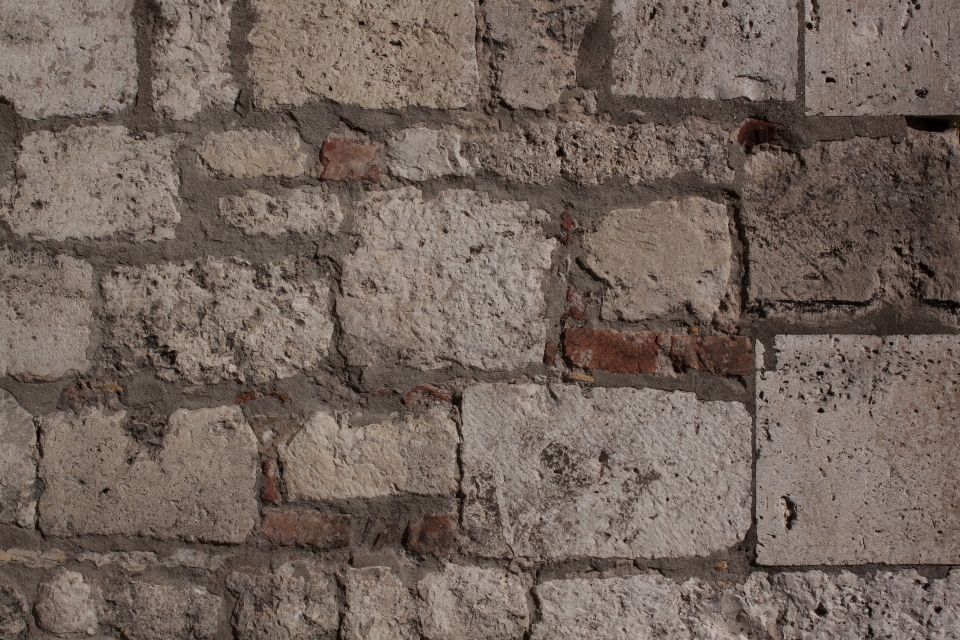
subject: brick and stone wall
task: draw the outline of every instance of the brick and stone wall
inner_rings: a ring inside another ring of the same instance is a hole
[[[960,490],[960,117],[960,7],[955,2],[800,0],[0,0],[0,638],[429,640],[960,638]]]

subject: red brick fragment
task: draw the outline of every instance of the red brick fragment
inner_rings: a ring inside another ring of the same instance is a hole
[[[430,385],[422,385],[412,389],[404,395],[402,400],[404,404],[409,404],[412,402],[418,402],[429,399],[433,399],[448,402],[452,399],[452,395],[449,391]]]
[[[782,127],[778,124],[768,122],[763,120],[750,118],[744,123],[739,130],[737,136],[738,141],[748,153],[757,145],[774,141],[780,139],[779,132]]]
[[[567,311],[561,316],[561,320],[570,317],[581,322],[585,317],[585,311],[586,305],[583,296],[572,286],[568,286],[566,294],[566,300],[569,306]]]
[[[563,244],[568,244],[570,240],[573,231],[577,226],[575,221],[571,217],[567,209],[565,209],[561,215],[561,227],[563,231],[560,237],[560,242]]]
[[[676,368],[682,370],[701,370],[717,375],[741,376],[750,374],[754,368],[754,347],[752,342],[747,336],[708,336],[704,337],[684,336],[672,336],[670,347],[670,356]]]
[[[640,373],[649,374],[656,373],[658,369],[658,356],[663,335],[656,333],[626,333],[588,329],[575,328],[564,330],[564,354],[574,366],[592,370],[599,370],[620,373]]]
[[[261,397],[261,394],[257,391],[249,391],[237,395],[235,398],[235,405],[241,405],[246,403],[257,399]]]
[[[282,501],[278,487],[279,479],[279,468],[275,459],[269,459],[264,462],[262,467],[265,480],[265,484],[261,492],[261,500],[270,504],[279,505]]]
[[[431,554],[441,556],[449,555],[455,540],[455,532],[454,525],[447,516],[429,515],[424,517],[418,522],[411,522],[408,526],[405,538],[406,545],[411,551],[422,554]]]
[[[381,147],[379,143],[366,142],[336,137],[328,137],[324,142],[321,153],[323,168],[321,179],[342,181],[346,180],[378,182],[380,177],[380,170],[377,161],[377,156]]]
[[[290,402],[292,398],[288,395],[284,393],[275,391],[266,394],[267,396],[272,397],[284,403]]]
[[[311,510],[294,510],[266,509],[262,525],[263,531],[269,540],[275,544],[285,546],[307,546],[323,549],[343,548],[350,545],[350,533],[351,517],[346,515],[327,515]]]
[[[548,366],[556,366],[556,359],[559,352],[559,345],[553,341],[549,341],[545,344],[543,360],[544,364]]]

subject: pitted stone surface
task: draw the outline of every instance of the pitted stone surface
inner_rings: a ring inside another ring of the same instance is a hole
[[[207,106],[232,107],[240,91],[229,72],[230,54],[228,48],[231,25],[230,16],[235,0],[159,0],[160,24],[153,45],[153,75],[154,109],[166,116],[178,120],[190,119]]]
[[[302,175],[309,168],[310,160],[296,131],[286,130],[275,132],[247,129],[241,129],[208,134],[197,151],[203,164],[218,176],[225,177],[245,178],[265,176],[274,177],[296,177]]]
[[[839,0],[805,0],[805,32],[806,105],[808,113],[836,116],[909,115],[940,115],[960,113],[960,34],[960,18],[952,1],[922,2],[913,0],[861,3],[852,3]]]
[[[124,431],[126,413],[103,413],[98,409],[85,408],[79,413],[55,413],[44,417],[41,423],[41,458],[38,475],[46,485],[39,504],[39,523],[44,534],[60,537],[90,535],[140,535],[163,539],[180,538],[210,542],[242,543],[258,518],[258,506],[255,496],[258,464],[256,438],[238,406],[176,411],[168,418],[162,450],[153,458]]]
[[[19,640],[27,629],[27,606],[22,596],[12,586],[0,582],[0,639],[5,640]]]
[[[424,415],[353,428],[326,412],[317,412],[289,444],[278,447],[283,466],[288,498],[292,500],[307,499],[316,500],[377,497],[399,493],[429,495],[456,494],[459,476],[456,455],[459,440],[456,425],[449,416],[450,405],[438,405],[429,409]]]
[[[343,325],[342,347],[351,363],[360,366],[396,362],[425,370],[440,368],[454,363],[486,370],[509,369],[540,361],[545,332],[543,282],[556,242],[545,238],[538,223],[546,219],[546,212],[531,209],[526,202],[494,201],[487,195],[467,190],[443,190],[434,200],[424,201],[419,189],[406,188],[371,194],[358,204],[359,247],[344,260],[341,285],[343,293],[336,306]]]
[[[346,608],[341,629],[342,640],[367,640],[373,638],[381,638],[385,640],[421,640],[417,627],[417,605],[413,597],[396,576],[386,567],[371,567],[362,569],[348,569],[344,578]]]
[[[219,214],[229,225],[242,229],[246,235],[264,234],[274,238],[290,233],[309,235],[320,233],[337,234],[344,218],[338,197],[321,187],[289,190],[278,197],[251,190],[240,196],[226,196],[219,199]]]
[[[740,402],[699,402],[693,394],[645,389],[582,389],[576,385],[480,384],[464,391],[463,409],[462,490],[466,499],[461,523],[474,551],[489,557],[519,556],[551,560],[575,557],[666,557],[705,556],[740,542],[751,523],[751,418]]]
[[[698,197],[680,200],[658,201],[639,209],[620,209],[609,212],[595,232],[586,234],[584,241],[587,252],[586,263],[609,287],[604,295],[602,311],[603,318],[637,321],[689,310],[703,322],[709,322],[727,291],[731,268],[732,249],[726,205]]]
[[[954,472],[960,448],[955,434],[960,426],[960,403],[957,398],[956,380],[960,357],[960,338],[953,336],[780,336],[776,337],[777,369],[760,374],[757,384],[758,463],[757,473],[758,563],[770,565],[806,565],[876,563],[899,564],[953,564],[960,558],[960,515],[951,505],[960,485],[960,480]]]
[[[102,605],[100,589],[84,581],[83,574],[61,569],[50,579],[44,582],[39,586],[36,603],[34,608],[39,628],[59,636],[74,634],[94,635],[99,625],[98,605]]]
[[[36,431],[33,416],[21,408],[13,396],[0,388],[0,523],[15,523],[23,527],[33,529],[36,515],[36,471],[38,454]]]
[[[180,222],[178,207],[179,178],[172,159],[178,143],[176,136],[132,136],[124,126],[71,127],[60,133],[40,131],[27,135],[22,142],[16,168],[20,176],[12,208],[6,218],[15,234],[42,240],[94,239],[114,236],[135,241],[173,239],[175,226]]]
[[[0,249],[0,374],[52,380],[72,370],[83,372],[90,366],[85,352],[90,342],[91,303],[93,270],[88,263],[65,255],[50,257],[39,252],[23,253]]]
[[[410,180],[421,181],[449,175],[460,176],[473,175],[473,169],[461,153],[461,136],[447,131],[417,127],[399,130],[388,143],[386,151],[388,169],[392,175]]]
[[[253,48],[248,60],[257,102],[265,108],[287,105],[299,105],[311,100],[326,99],[373,109],[411,106],[457,108],[467,106],[477,94],[479,79],[475,43],[476,23],[473,3],[468,0],[412,0],[398,4],[377,0],[333,3],[323,0],[254,0],[252,7],[258,18],[247,39]]]
[[[133,103],[136,96],[138,70],[133,19],[133,0],[0,0],[0,95],[10,101],[22,116],[33,120],[54,116],[92,115],[117,111]]]
[[[115,605],[104,618],[104,623],[114,629],[124,638],[135,638],[139,640],[211,640],[218,638],[222,604],[222,598],[211,593],[203,586],[192,584],[178,586],[134,579],[125,581],[109,594],[109,600]]]
[[[323,634],[335,634],[339,625],[339,613],[336,599],[337,587],[332,577],[326,575],[318,565],[309,565],[299,568],[287,562],[271,573],[263,575],[251,575],[244,573],[232,573],[227,582],[228,587],[237,597],[237,604],[233,614],[233,626],[238,640],[295,640],[318,637]]]
[[[552,122],[541,123],[525,123],[516,129],[504,131],[490,135],[486,134],[476,136],[469,146],[469,157],[472,165],[477,173],[491,173],[502,176],[512,181],[528,184],[548,184],[561,176],[561,161],[557,139],[558,135],[558,126]]]
[[[137,362],[150,362],[160,379],[210,383],[228,379],[262,381],[288,377],[316,366],[327,353],[334,326],[328,308],[329,287],[325,277],[313,272],[314,263],[302,259],[255,267],[241,260],[208,258],[194,263],[119,267],[102,281],[108,345],[116,349],[127,348]]]
[[[612,92],[616,95],[637,96],[651,98],[688,98],[729,99],[743,97],[753,100],[794,100],[796,91],[798,46],[796,26],[798,17],[796,3],[791,0],[737,0],[729,2],[710,0],[692,0],[681,3],[664,3],[653,0],[615,0],[613,6],[613,36],[615,43],[611,66],[614,81]]]
[[[855,138],[850,140],[818,143],[795,154],[771,149],[758,149],[745,163],[742,215],[750,251],[749,297],[755,301],[821,301],[862,302],[898,292],[912,296],[917,285],[926,299],[960,301],[960,275],[955,258],[960,248],[960,229],[955,214],[960,202],[954,168],[960,160],[955,133],[943,134],[909,132],[905,140]]]

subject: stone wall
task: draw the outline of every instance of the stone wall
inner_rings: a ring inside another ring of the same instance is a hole
[[[957,381],[960,364],[960,139],[960,8],[947,0],[850,3],[833,0],[403,0],[0,0],[0,638],[255,639],[960,638],[960,404]]]

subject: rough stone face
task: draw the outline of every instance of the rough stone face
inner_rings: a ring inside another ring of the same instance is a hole
[[[548,184],[561,176],[561,160],[557,138],[559,133],[556,124],[549,122],[526,123],[517,129],[505,131],[494,135],[484,135],[473,141],[470,146],[469,159],[476,173],[492,173],[505,177],[511,181],[529,184]]]
[[[178,120],[190,119],[207,106],[232,107],[240,91],[228,70],[230,59],[228,48],[231,25],[230,15],[234,4],[234,0],[159,0],[160,22],[153,45],[153,79],[154,109],[166,116]]]
[[[626,333],[580,328],[564,330],[564,354],[574,366],[590,369],[622,373],[638,373],[649,374],[656,373],[659,367],[659,353],[663,335],[654,333]]]
[[[94,635],[99,623],[98,604],[101,598],[99,589],[85,582],[82,574],[62,569],[52,578],[42,583],[39,587],[34,609],[38,625],[41,629],[57,635],[79,634]]]
[[[148,582],[133,579],[117,592],[110,594],[110,601],[116,603],[114,608],[105,618],[104,622],[118,631],[122,637],[146,640],[211,640],[218,637],[222,598],[212,594],[203,586],[189,584],[180,586]]]
[[[414,181],[421,181],[449,175],[460,176],[473,175],[473,170],[469,163],[461,154],[461,136],[447,131],[420,127],[404,129],[398,132],[388,141],[386,150],[387,168],[392,175]]]
[[[27,2],[16,0],[0,0],[0,61],[0,95],[12,102],[19,113],[26,118],[39,119],[57,115],[78,116],[118,111],[132,103],[136,95],[138,69],[132,13],[134,0],[38,0]]]
[[[676,368],[682,370],[692,369],[706,371],[715,375],[744,376],[753,372],[755,357],[753,344],[749,337],[741,336],[707,336],[703,337],[683,336],[672,336],[670,342],[670,356]]]
[[[796,92],[798,48],[796,26],[798,18],[796,4],[788,0],[742,0],[724,3],[706,0],[664,4],[653,0],[615,0],[613,6],[613,36],[615,43],[611,66],[614,82],[611,90],[616,95],[656,98],[688,98],[729,99],[743,97],[753,100],[794,100]]]
[[[957,113],[960,108],[960,82],[956,80],[960,62],[960,20],[951,2],[922,3],[911,1],[881,2],[853,4],[836,0],[805,0],[806,107],[808,113],[841,116],[896,115],[940,115]]]
[[[758,561],[762,564],[802,565],[876,563],[899,564],[951,564],[960,556],[960,516],[951,505],[960,484],[953,470],[960,451],[955,435],[960,423],[960,408],[953,382],[960,353],[960,338],[953,336],[777,336],[777,369],[760,374],[757,384],[758,463],[757,472]]]
[[[607,283],[602,306],[602,318],[629,321],[637,321],[690,311],[702,322],[710,322],[727,290],[731,269],[732,248],[725,205],[698,197],[681,200],[658,201],[639,209],[620,209],[612,211],[604,218],[595,232],[586,234],[584,241],[587,266]]]
[[[96,409],[84,409],[79,413],[55,413],[44,417],[41,423],[41,448],[43,452],[38,475],[46,484],[39,503],[40,526],[45,535],[62,536],[101,535],[140,535],[163,539],[181,538],[211,542],[241,543],[256,523],[259,508],[256,500],[257,460],[256,438],[237,406],[206,409],[177,411],[168,418],[162,449],[153,457],[124,430],[126,413],[105,414]]]
[[[417,0],[401,3],[372,0],[333,4],[322,0],[255,0],[251,6],[259,18],[247,38],[253,48],[249,58],[250,72],[254,82],[256,100],[263,108],[302,104],[310,100],[327,99],[374,109],[410,106],[460,108],[472,102],[478,90],[479,79],[475,45],[476,26],[473,3],[467,0]]]
[[[427,515],[419,520],[409,524],[405,533],[404,543],[407,548],[415,553],[443,556],[449,555],[456,540],[455,526],[449,517],[441,515]]]
[[[0,640],[19,640],[28,627],[26,621],[27,607],[22,596],[11,586],[4,584],[0,584]]]
[[[339,616],[336,598],[337,588],[332,578],[327,575],[317,565],[307,565],[301,569],[286,562],[272,573],[257,576],[240,573],[232,573],[227,581],[228,588],[238,597],[233,616],[233,627],[239,640],[298,640],[336,632],[339,625]]]
[[[297,133],[289,130],[271,132],[259,130],[244,129],[208,134],[197,151],[202,162],[213,172],[222,177],[244,178],[265,176],[276,177],[296,177],[304,174],[310,165],[310,160]]]
[[[22,527],[33,529],[36,515],[36,469],[38,456],[36,431],[33,416],[21,408],[12,395],[0,388],[0,523],[16,523]]]
[[[399,580],[386,567],[372,567],[362,569],[348,569],[344,578],[346,606],[341,632],[342,640],[368,640],[372,638],[381,638],[385,640],[421,640],[417,628],[417,608],[415,600]]]
[[[436,199],[426,202],[418,189],[406,188],[371,194],[358,204],[359,247],[344,260],[341,285],[343,293],[336,306],[343,325],[342,347],[351,363],[359,366],[396,362],[425,370],[440,368],[454,363],[486,370],[509,369],[540,361],[545,334],[543,280],[556,241],[545,239],[538,223],[547,218],[544,211],[530,209],[526,202],[495,201],[483,194],[466,190],[442,191]]]
[[[265,510],[262,526],[264,533],[271,542],[283,546],[307,546],[322,549],[349,547],[351,534],[351,517],[346,515],[326,515],[312,510],[302,509],[281,510],[272,508]]]
[[[315,367],[326,354],[334,327],[328,308],[329,289],[326,278],[316,273],[312,261],[289,260],[256,268],[241,260],[208,258],[194,263],[151,265],[143,267],[118,267],[101,282],[107,319],[106,341],[112,348],[128,347],[138,362],[149,361],[161,379],[208,383],[231,379],[263,381],[293,376],[301,370]]]
[[[72,370],[83,372],[90,366],[85,353],[90,341],[91,302],[93,269],[88,263],[65,255],[50,257],[39,252],[23,253],[0,249],[0,374],[55,379]]]
[[[741,212],[750,250],[749,297],[755,301],[815,301],[866,302],[882,295],[910,292],[918,285],[924,298],[960,302],[960,275],[955,258],[960,248],[960,230],[955,213],[960,202],[954,168],[960,160],[955,131],[945,135],[910,131],[903,142],[864,138],[816,144],[796,154],[761,148],[747,159]]]
[[[246,235],[264,234],[276,238],[288,233],[311,235],[319,233],[336,234],[343,220],[343,214],[338,197],[322,188],[307,188],[289,190],[279,197],[251,190],[240,196],[221,197],[219,201],[219,214],[229,225],[242,229]]]
[[[751,523],[751,418],[740,402],[699,402],[693,394],[645,389],[583,389],[575,385],[528,385],[482,384],[466,389],[463,401],[462,492],[466,495],[461,524],[477,553],[492,557],[520,556],[548,560],[576,557],[668,557],[703,556],[729,547],[741,540]]]

